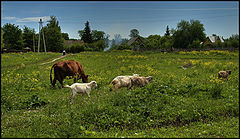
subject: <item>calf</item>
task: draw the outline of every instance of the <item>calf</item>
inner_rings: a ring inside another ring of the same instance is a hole
[[[138,87],[142,87],[148,84],[153,78],[152,76],[147,76],[149,77],[135,77],[131,78],[132,84],[133,86]]]
[[[228,77],[231,73],[231,70],[227,70],[225,71],[220,71],[216,74],[218,74],[218,79],[222,78],[226,78],[228,81]]]
[[[75,83],[70,86],[68,85],[63,86],[66,87],[67,87],[71,89],[72,94],[70,100],[71,98],[71,103],[69,104],[73,104],[73,100],[75,95],[78,93],[82,93],[82,96],[85,92],[88,96],[89,99],[90,97],[90,92],[93,87],[96,88],[97,86],[97,85],[96,81],[92,81],[89,83]]]
[[[120,88],[123,87],[127,87],[127,89],[130,89],[132,87],[132,83],[131,78],[134,77],[139,77],[139,75],[138,74],[134,74],[131,76],[126,75],[128,76],[118,76],[113,79],[111,83],[113,86],[115,91],[116,91]]]

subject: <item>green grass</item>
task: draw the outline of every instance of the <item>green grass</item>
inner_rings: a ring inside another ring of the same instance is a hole
[[[86,96],[77,95],[74,99],[74,104],[70,106],[70,98],[71,92],[69,88],[60,89],[60,85],[57,81],[57,85],[54,89],[50,84],[49,75],[51,67],[55,62],[43,65],[39,65],[39,63],[47,62],[62,55],[55,53],[25,53],[27,61],[23,59],[21,54],[2,54],[1,73],[1,133],[2,137],[39,137],[43,138],[48,137],[52,138],[81,137],[144,137],[155,138],[182,137],[191,138],[198,137],[235,138],[239,137],[239,57],[238,52],[219,51],[162,53],[150,52],[115,51],[113,52],[84,52],[66,57],[60,60],[75,60],[81,63],[86,74],[90,74],[89,82],[93,80],[97,81],[98,87],[92,91],[90,101]],[[112,91],[112,87],[110,84],[113,78],[119,75],[132,75],[134,72],[143,76],[153,76],[154,80],[146,86],[141,88],[135,88],[128,90],[121,88],[116,92]],[[217,72],[221,70],[229,70],[233,70],[228,81],[217,79]],[[65,79],[64,84],[72,84],[74,79]],[[187,63],[191,63],[187,70],[181,67]]]

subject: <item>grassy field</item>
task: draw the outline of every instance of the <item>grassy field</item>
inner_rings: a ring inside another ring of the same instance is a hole
[[[1,137],[48,138],[101,137],[127,137],[136,138],[140,137],[159,138],[170,138],[174,137],[189,138],[204,137],[223,138],[239,138],[239,52],[217,51],[212,50],[210,51],[200,51],[167,53],[122,51],[104,52],[84,52],[67,56],[60,60],[75,60],[81,63],[86,74],[90,75],[89,82],[93,80],[97,81],[98,87],[91,92],[89,101],[86,95],[76,95],[74,99],[74,104],[70,105],[70,98],[71,92],[69,88],[65,88],[61,89],[58,81],[55,89],[51,86],[49,77],[51,66],[56,62],[40,65],[42,63],[50,61],[61,56],[61,53],[10,53],[1,55]],[[131,75],[134,73],[139,74],[142,76],[153,76],[153,81],[146,86],[141,88],[134,88],[130,90],[122,88],[116,92],[113,91],[110,83],[115,76],[122,75]],[[228,81],[217,78],[217,72],[221,70],[233,70]],[[73,79],[65,79],[64,84],[72,85]]]

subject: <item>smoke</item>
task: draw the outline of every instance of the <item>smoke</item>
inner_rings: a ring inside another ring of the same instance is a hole
[[[112,46],[113,45],[120,45],[122,42],[122,38],[120,34],[115,34],[114,37],[114,39],[110,40],[108,40],[107,45],[108,43],[108,47],[103,50],[105,51],[109,50]]]

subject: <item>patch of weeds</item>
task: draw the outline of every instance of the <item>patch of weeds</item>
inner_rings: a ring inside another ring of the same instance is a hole
[[[40,98],[35,94],[33,95],[29,98],[22,102],[23,106],[22,104],[22,108],[32,109],[36,109],[35,108],[43,106],[47,104],[49,102],[45,99],[42,99]]]

